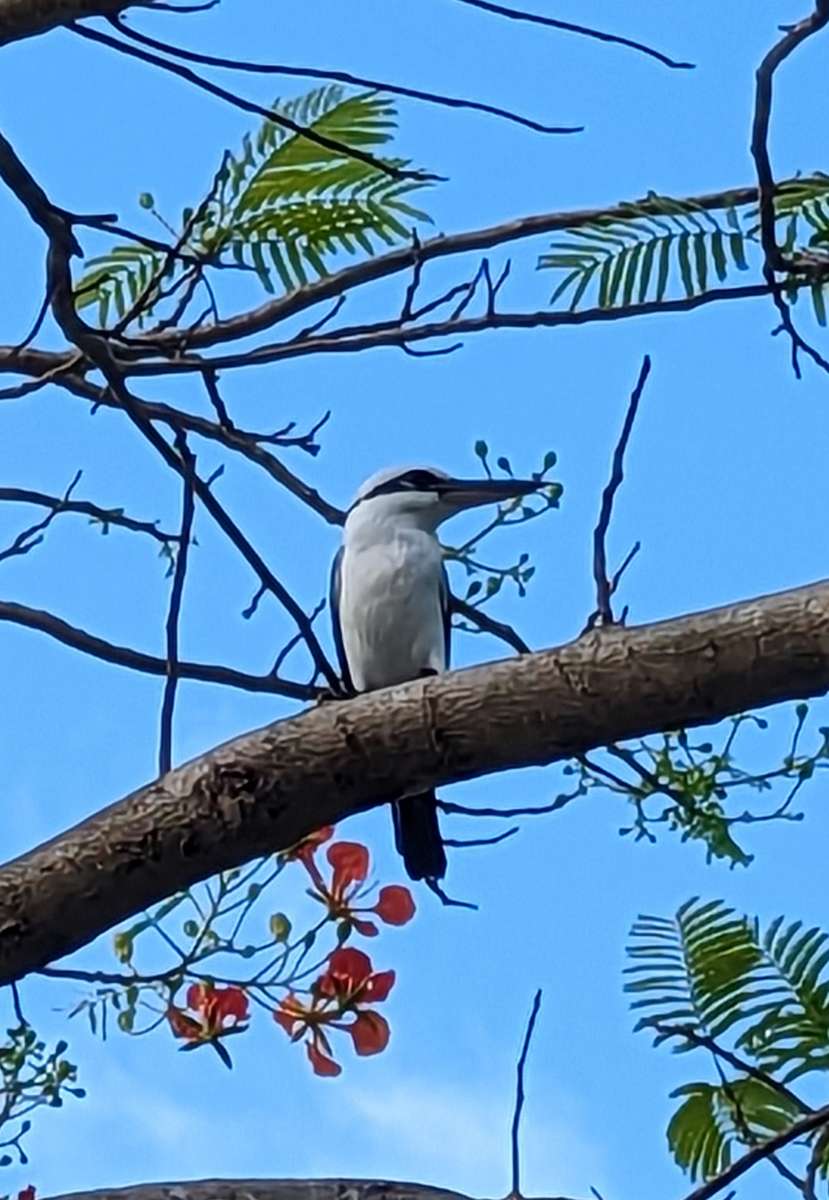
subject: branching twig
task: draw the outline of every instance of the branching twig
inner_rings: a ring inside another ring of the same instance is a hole
[[[587,622],[585,633],[597,624],[608,625],[615,623],[610,599],[622,572],[632,558],[635,550],[629,555],[612,582],[607,573],[606,539],[612,515],[614,499],[624,476],[624,456],[636,416],[640,399],[651,368],[650,356],[645,355],[636,385],[631,395],[622,430],[613,455],[610,479],[603,492],[599,518],[594,533],[594,547],[593,570],[596,587],[596,609]]]
[[[764,258],[764,276],[781,319],[781,329],[789,336],[792,348],[792,366],[797,379],[801,376],[798,353],[803,351],[822,369],[829,372],[829,362],[797,332],[777,274],[804,271],[814,273],[815,264],[811,259],[805,264],[783,254],[778,246],[776,234],[775,187],[768,146],[774,75],[781,63],[805,40],[825,27],[829,21],[829,0],[815,0],[814,10],[808,17],[787,29],[782,37],[765,56],[757,70],[751,149],[757,175],[759,200],[760,235]],[[829,272],[829,261],[825,269]]]
[[[26,555],[43,541],[43,534],[54,519],[62,510],[64,505],[70,501],[72,492],[80,479],[82,472],[78,469],[62,498],[58,498],[48,514],[44,519],[28,527],[15,537],[8,547],[0,551],[0,562],[14,557]]]
[[[85,515],[105,526],[113,525],[150,536],[162,545],[174,544],[178,539],[178,533],[167,532],[159,528],[156,522],[141,521],[128,516],[120,508],[108,509],[88,501],[71,499],[68,495],[59,497],[29,489],[9,487],[0,487],[0,502],[8,502],[34,505],[51,509],[55,513],[73,513]]]

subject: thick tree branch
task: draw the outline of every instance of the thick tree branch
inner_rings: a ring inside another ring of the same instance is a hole
[[[463,1194],[437,1187],[415,1183],[359,1179],[259,1179],[187,1180],[173,1183],[155,1183],[54,1196],[51,1200],[471,1200]],[[552,1197],[547,1200],[566,1200],[562,1197]]]
[[[0,982],[16,979],[84,945],[112,925],[183,887],[260,855],[289,847],[313,829],[387,801],[407,788],[423,789],[517,767],[549,764],[648,733],[708,723],[753,707],[822,694],[829,688],[829,581],[824,583],[648,626],[597,630],[566,646],[328,704],[233,740],[147,786],[0,870]]]
[[[129,6],[131,0],[0,0],[0,46],[24,38],[45,32],[53,28],[84,17],[117,15]]]

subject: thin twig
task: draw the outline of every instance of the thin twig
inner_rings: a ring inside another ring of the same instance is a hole
[[[538,989],[535,994],[516,1070],[516,1090],[514,1110],[511,1129],[511,1185],[510,1198],[519,1198],[522,1194],[520,1188],[520,1148],[519,1144],[520,1122],[525,1099],[524,1082],[524,1073],[533,1033],[541,1004],[542,990]]]
[[[506,840],[510,838],[519,832],[519,826],[514,826],[499,834],[487,837],[472,839],[452,839],[442,838],[443,845],[456,848],[464,848],[494,845]]]
[[[165,775],[172,767],[172,738],[174,711],[179,672],[179,621],[191,539],[194,514],[194,497],[192,480],[195,469],[195,459],[190,451],[184,433],[176,435],[175,443],[184,469],[183,480],[182,517],[166,625],[166,650],[167,676],[164,689],[160,722],[159,755],[159,776]]]
[[[43,533],[61,511],[64,504],[70,500],[72,492],[81,478],[82,473],[79,469],[75,474],[64,495],[51,509],[47,516],[42,520],[28,527],[15,537],[8,547],[0,551],[0,562],[14,557],[26,555],[43,541]]]
[[[610,479],[603,492],[599,518],[594,531],[594,547],[593,570],[596,587],[596,610],[588,620],[585,632],[597,624],[610,625],[614,623],[611,601],[613,587],[607,573],[606,538],[612,516],[615,495],[624,478],[624,456],[636,416],[640,399],[651,368],[651,358],[645,354],[636,385],[631,395],[621,433],[613,455]]]
[[[619,35],[614,35],[589,27],[521,10],[511,8],[486,0],[458,0],[461,3],[514,20],[528,22],[573,33],[603,42],[618,44],[638,51],[673,69],[694,69],[694,63],[675,60],[647,45]]]
[[[509,818],[523,816],[545,815],[560,810],[573,800],[584,794],[583,788],[573,793],[560,795],[553,801],[547,804],[534,806],[523,806],[508,808],[485,807],[481,808],[468,806],[438,799],[437,804],[438,809],[446,814],[463,815],[477,817]]]
[[[452,108],[477,111],[494,116],[543,134],[569,134],[583,131],[583,126],[552,126],[503,108],[481,102],[403,86],[338,70],[290,66],[282,64],[265,64],[227,58],[196,52],[151,37],[128,27],[122,18],[114,17],[109,21],[122,34],[137,42],[185,61],[218,68],[263,75],[280,75],[288,77],[333,80],[350,86],[361,87]]]
[[[399,318],[339,328],[320,337],[264,344],[249,351],[230,353],[207,358],[192,353],[171,359],[130,361],[119,353],[119,367],[128,376],[153,376],[185,374],[202,371],[206,368],[227,369],[259,365],[322,353],[360,353],[368,349],[404,345],[451,336],[458,337],[500,329],[569,328],[592,324],[613,323],[639,317],[693,311],[715,303],[768,296],[772,291],[767,283],[759,283],[714,289],[694,296],[660,301],[646,301],[616,308],[593,307],[575,311],[552,311],[545,309],[530,311],[485,313],[455,321],[449,320],[417,325],[400,326]]]
[[[67,27],[78,36],[96,42],[127,56],[139,59],[179,77],[208,93],[242,110],[263,118],[340,156],[362,162],[378,172],[400,181],[409,180],[423,183],[440,181],[442,177],[426,172],[406,170],[356,147],[348,145],[297,122],[283,113],[258,104],[207,80],[185,66],[91,28],[70,21]]]
[[[0,600],[0,620],[42,632],[72,649],[109,663],[147,674],[164,678],[167,674],[167,659],[109,642],[68,623],[51,613],[12,602]],[[178,665],[178,677],[238,688],[247,692],[281,695],[298,700],[312,701],[318,697],[320,689],[291,680],[282,679],[272,674],[254,675],[221,665],[181,661]]]
[[[88,501],[71,499],[67,496],[59,497],[29,489],[10,487],[0,487],[0,502],[8,502],[34,505],[47,508],[56,512],[82,514],[105,526],[111,525],[148,535],[161,544],[168,545],[178,540],[178,534],[165,531],[159,528],[156,522],[141,521],[128,516],[120,508],[108,509]]]

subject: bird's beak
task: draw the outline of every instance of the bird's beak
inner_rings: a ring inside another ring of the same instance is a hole
[[[501,502],[523,496],[538,491],[547,485],[547,480],[522,480],[509,478],[509,479],[494,479],[474,480],[452,479],[441,485],[440,491],[442,500],[459,510],[481,505]]]

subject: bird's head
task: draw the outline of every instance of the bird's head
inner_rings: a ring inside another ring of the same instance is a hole
[[[469,479],[453,477],[434,467],[387,468],[373,475],[362,484],[349,511],[349,519],[402,520],[419,528],[434,531],[442,522],[467,509],[486,504],[500,502],[529,494],[546,486],[544,480],[497,479]]]

